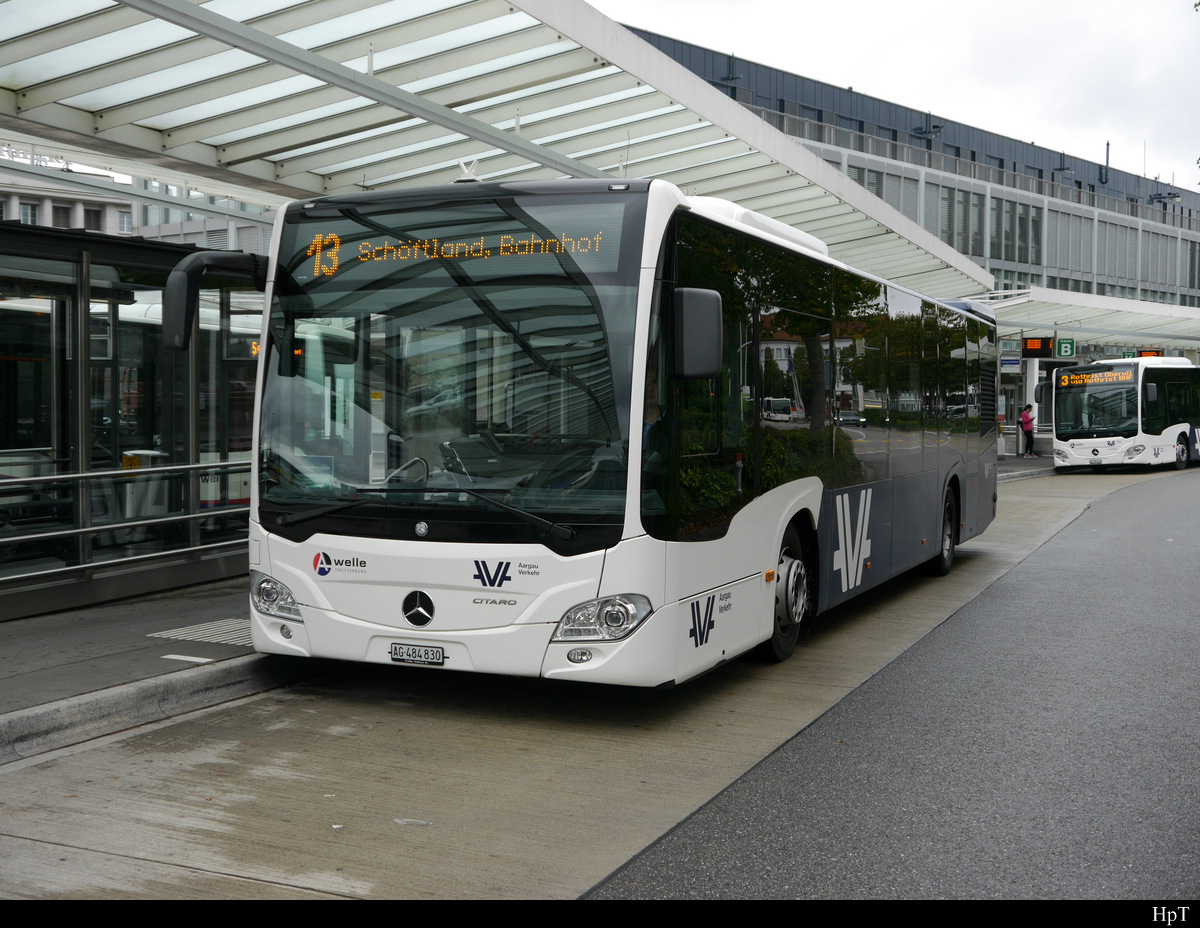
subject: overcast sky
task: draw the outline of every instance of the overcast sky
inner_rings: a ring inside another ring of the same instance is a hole
[[[994,5],[962,0],[813,2],[809,0],[586,0],[613,20],[860,92],[1101,164],[1110,141],[1112,167],[1198,191],[1200,144],[1200,16],[1191,0],[1009,0]]]

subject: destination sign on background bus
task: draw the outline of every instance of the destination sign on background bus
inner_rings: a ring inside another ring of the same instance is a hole
[[[1135,379],[1135,373],[1132,369],[1126,368],[1124,369],[1113,369],[1085,372],[1076,372],[1059,374],[1059,387],[1075,387],[1113,384],[1132,383]]]

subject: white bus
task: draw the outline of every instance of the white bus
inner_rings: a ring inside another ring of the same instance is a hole
[[[280,210],[269,258],[208,252],[183,261],[168,284],[167,344],[185,348],[201,275],[247,273],[266,289],[249,547],[253,642],[263,652],[644,686],[680,683],[757,647],[770,659],[787,659],[813,615],[922,562],[949,571],[957,544],[981,533],[994,517],[998,346],[991,312],[972,305],[939,303],[834,262],[816,239],[723,201],[688,197],[665,181],[578,181],[453,186],[297,201]],[[782,330],[798,340],[796,381],[807,395],[808,427],[780,428],[765,420],[759,346],[767,317],[772,338]],[[851,437],[834,419],[844,388],[870,400],[873,415]],[[977,415],[952,417],[946,396],[981,396]]]
[[[768,421],[790,421],[793,417],[799,418],[796,408],[790,399],[783,397],[764,397],[762,401],[763,418]]]
[[[1104,361],[1082,366],[1054,369],[1051,378],[1039,384],[1034,399],[1043,404],[1052,390],[1054,464],[1056,468],[1089,467],[1098,469],[1117,464],[1173,465],[1181,470],[1198,457],[1197,430],[1200,425],[1200,369],[1183,358],[1152,358]]]

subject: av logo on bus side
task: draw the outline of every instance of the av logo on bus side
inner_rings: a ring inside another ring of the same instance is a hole
[[[851,494],[847,493],[836,497],[836,511],[835,518],[838,534],[839,548],[833,553],[833,571],[841,573],[841,589],[844,594],[862,583],[863,565],[871,555],[871,541],[868,535],[872,488],[860,490],[857,520],[851,510]]]
[[[692,639],[694,647],[698,648],[708,643],[711,633],[715,628],[714,612],[719,613],[731,612],[733,605],[733,593],[730,589],[690,602],[691,622],[688,637]]]
[[[700,600],[693,601],[690,605],[691,615],[691,629],[688,636],[693,639],[694,647],[700,647],[707,643],[710,633],[715,627],[715,621],[713,615],[716,598],[715,594],[707,597],[702,608]]]

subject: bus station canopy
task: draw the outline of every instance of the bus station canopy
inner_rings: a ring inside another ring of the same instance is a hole
[[[988,301],[1000,322],[1001,333],[1009,338],[1018,336],[1069,338],[1080,344],[1117,344],[1139,348],[1200,348],[1200,313],[1194,308],[1170,304],[1124,299],[1036,287],[1029,290],[996,292]]]
[[[992,275],[850,179],[836,167],[580,0],[53,0],[5,0],[0,35],[0,140],[87,165],[266,206],[316,195],[446,184],[470,165],[479,179],[501,181],[569,176],[664,178],[693,194],[725,198],[816,235],[838,260],[938,298],[985,296],[995,284]],[[1029,329],[1043,324],[1030,310]]]
[[[579,0],[214,0],[200,5],[189,0],[7,0],[0,42],[0,137],[95,166],[267,205],[296,197],[451,183],[468,163],[484,181],[572,176],[661,177],[695,194],[725,197],[824,239],[834,257],[934,296],[953,297],[985,293],[992,275],[929,234],[803,146]]]

